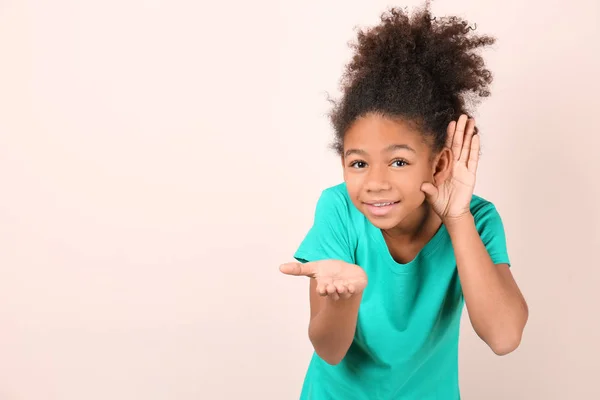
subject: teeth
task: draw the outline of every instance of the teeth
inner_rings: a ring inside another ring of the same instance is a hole
[[[385,206],[393,204],[392,202],[389,202],[385,203],[377,203],[373,204],[374,206],[379,207]]]

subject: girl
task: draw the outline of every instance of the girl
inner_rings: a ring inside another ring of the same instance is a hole
[[[309,336],[315,351],[303,384],[301,399],[323,400],[402,399],[459,399],[458,370],[458,342],[461,311],[465,303],[474,331],[499,356],[517,349],[528,317],[528,307],[512,275],[501,218],[492,203],[473,194],[481,141],[473,119],[468,117],[467,101],[489,96],[488,85],[493,81],[480,56],[472,52],[479,47],[495,43],[492,37],[474,35],[466,23],[457,17],[431,18],[428,4],[411,17],[395,8],[382,15],[380,25],[359,33],[354,55],[343,76],[342,97],[330,113],[336,136],[334,146],[342,161],[344,182],[323,191],[316,207],[314,223],[294,256],[298,262],[280,265],[283,274],[310,277],[310,313]]]

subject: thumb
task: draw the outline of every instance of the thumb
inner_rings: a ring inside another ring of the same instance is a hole
[[[438,194],[439,192],[437,188],[432,183],[426,182],[422,184],[421,189],[425,194],[427,200],[433,203],[437,200]]]
[[[299,276],[303,276],[314,277],[314,269],[312,263],[305,263],[291,262],[280,265],[279,269],[283,273],[287,275]]]

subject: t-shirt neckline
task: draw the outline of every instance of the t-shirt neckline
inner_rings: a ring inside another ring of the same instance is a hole
[[[387,265],[391,266],[392,270],[399,273],[409,272],[417,264],[417,260],[423,256],[433,253],[438,247],[442,238],[446,232],[446,226],[442,223],[434,235],[416,255],[414,258],[407,263],[398,263],[392,256],[386,242],[381,229],[369,223],[371,227],[376,242],[382,250],[381,253],[383,258]]]

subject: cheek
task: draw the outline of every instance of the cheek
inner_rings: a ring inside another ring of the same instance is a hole
[[[359,196],[361,186],[359,182],[358,182],[354,179],[346,179],[346,177],[344,177],[344,181],[346,182],[346,189],[348,192],[348,194],[352,200],[352,201],[356,201]]]
[[[407,190],[407,199],[410,203],[414,204],[419,205],[425,200],[425,195],[423,191],[421,189],[422,182],[417,182],[414,186],[413,184],[408,192]]]
[[[425,195],[421,188],[423,183],[427,181],[427,178],[423,177],[421,173],[416,174],[409,176],[411,177],[406,176],[402,179],[398,181],[398,187],[402,194],[407,205],[416,206],[414,207],[421,205],[424,200],[425,202]]]
[[[359,176],[354,175],[356,174],[345,174],[344,179],[346,186],[347,191],[350,198],[355,207],[360,210],[363,206],[360,199],[363,197],[363,183]]]
[[[356,193],[360,191],[363,186],[364,174],[360,174],[352,171],[349,172],[344,168],[343,177],[349,193],[352,194],[352,192]]]
[[[419,171],[410,171],[415,173],[403,174],[396,179],[396,183],[399,189],[408,196],[411,195],[418,194],[422,185],[427,179],[424,174]]]

